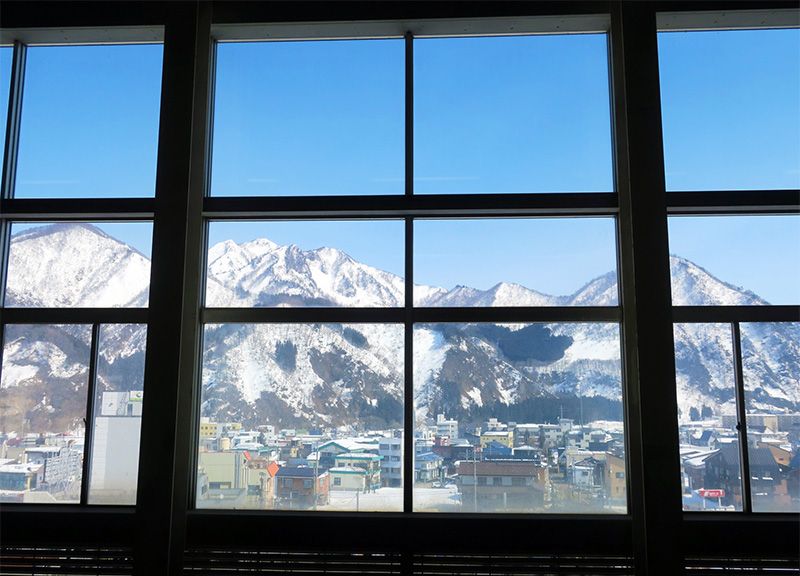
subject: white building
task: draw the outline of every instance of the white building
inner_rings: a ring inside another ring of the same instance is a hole
[[[381,477],[383,486],[394,487],[399,487],[402,483],[402,458],[403,438],[381,438],[379,444],[379,454],[382,458],[381,461]]]
[[[141,394],[137,391],[129,392],[103,392],[101,415],[96,418],[92,450],[91,472],[89,496],[91,502],[109,504],[135,504],[138,472],[141,419]]]
[[[436,422],[436,435],[440,437],[447,437],[451,439],[455,439],[458,438],[458,420],[446,419],[444,414],[438,414]]]
[[[328,470],[331,478],[330,490],[336,490],[355,491],[364,492],[366,487],[367,471],[359,468],[351,467],[333,467]]]

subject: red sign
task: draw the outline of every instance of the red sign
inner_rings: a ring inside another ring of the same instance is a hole
[[[698,493],[701,497],[710,498],[720,498],[725,497],[725,489],[699,489]]]

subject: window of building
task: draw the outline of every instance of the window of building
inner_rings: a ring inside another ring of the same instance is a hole
[[[796,104],[800,96],[800,32],[795,29],[661,32],[659,38],[666,177],[670,208],[669,233],[676,373],[678,396],[683,508],[690,511],[789,512],[800,510],[796,474],[789,463],[799,457],[795,423],[800,413],[800,334],[796,331],[800,296],[800,219],[795,205],[780,190],[799,188],[798,143],[800,139],[800,111]],[[718,192],[728,190],[757,190],[744,206],[737,206],[737,193]]]
[[[0,290],[2,357],[0,388],[0,437],[4,458],[0,473],[25,468],[36,481],[2,494],[5,502],[133,505],[136,501],[149,296],[153,203],[159,112],[162,46],[158,44],[102,45],[21,45],[0,49],[0,69],[5,86],[2,115],[9,149],[4,170],[2,228],[2,286]],[[125,196],[127,206],[113,203]]]
[[[397,457],[413,486],[376,476],[377,487],[357,503],[337,492],[314,509],[461,512],[458,463],[471,461],[491,475],[495,461],[512,458],[516,443],[510,423],[558,423],[559,438],[539,442],[513,464],[536,476],[530,490],[495,510],[514,512],[626,512],[625,499],[572,497],[569,471],[560,469],[553,455],[566,448],[566,432],[602,431],[608,441],[595,447],[598,458],[624,446],[615,211],[605,23],[573,34],[471,36],[392,34],[369,37],[368,25],[357,37],[339,40],[333,27],[325,40],[246,41],[235,29],[217,28],[211,182],[204,204],[207,243],[200,417],[213,421],[233,420],[245,430],[274,426],[279,460],[313,470],[315,478],[336,466],[350,466],[345,457],[310,457],[303,445],[331,442],[342,452],[379,454],[389,437],[405,436]],[[555,197],[560,218],[543,208],[546,197]],[[273,508],[278,504],[262,501],[227,506]],[[260,438],[252,449],[264,453],[270,441]],[[200,451],[230,449],[203,442]],[[217,506],[211,494],[196,507]],[[437,418],[450,423],[442,438]],[[497,213],[498,198],[507,209]]]
[[[739,30],[673,31],[659,33],[659,47],[666,182],[668,191],[747,190],[800,189],[797,159],[800,155],[800,141],[797,136],[800,123],[800,68],[797,48],[800,43],[800,29],[768,29],[764,30]]]

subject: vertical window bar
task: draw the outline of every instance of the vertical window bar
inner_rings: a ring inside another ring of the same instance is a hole
[[[732,327],[733,353],[734,359],[734,371],[736,391],[737,424],[736,428],[739,434],[740,461],[743,495],[742,493],[743,510],[746,514],[752,512],[751,485],[746,415],[746,408],[744,392],[743,362],[742,355],[740,326],[739,322],[733,322]]]
[[[413,286],[413,218],[407,217],[405,221],[405,261],[405,311],[404,334],[404,408],[403,431],[403,511],[408,513],[413,511],[414,462],[414,452],[415,448],[414,435],[415,424],[414,420],[413,365]],[[407,31],[404,36],[405,46],[405,166],[405,195],[409,197],[414,195],[413,108],[414,93],[413,86],[413,37],[411,32]]]
[[[197,367],[193,377],[193,388],[196,392],[192,401],[190,441],[192,449],[188,475],[187,510],[196,507],[197,469],[199,458],[197,451],[200,439],[199,427],[201,408],[202,374],[205,328],[200,311],[206,306],[208,274],[209,220],[202,217],[202,198],[199,203],[200,215],[194,214],[192,218],[200,218],[200,245],[199,264],[195,281],[199,291],[197,295],[197,313],[194,318],[195,330],[194,341],[193,366]],[[205,136],[206,140],[204,166],[204,179],[200,196],[204,198],[210,196],[211,190],[214,113],[216,78],[217,40],[210,39],[208,79],[207,83],[208,97],[205,126]],[[194,207],[190,207],[191,212],[195,212]]]
[[[206,130],[206,150],[205,154],[206,164],[204,188],[203,193],[203,197],[211,196],[213,142],[214,130],[214,125],[216,81],[216,68],[218,48],[218,41],[212,37],[210,40],[210,47],[208,77],[208,89],[207,116],[205,128]],[[203,298],[203,306],[205,302]]]
[[[20,129],[21,110],[26,58],[26,46],[17,40],[14,45],[7,115],[7,119],[5,139],[5,149],[3,161],[2,192],[2,198],[13,198],[15,180]]]
[[[4,332],[5,324],[0,321],[0,381],[2,381],[3,361],[4,348],[5,348]]]
[[[0,321],[2,318],[2,312],[4,305],[4,300],[6,288],[7,270],[10,246],[11,224],[9,221],[0,217]]]
[[[95,403],[98,349],[99,323],[94,323],[92,327],[89,366],[87,401],[85,424],[84,444],[80,500],[81,505],[87,504],[88,500],[91,469],[91,460],[94,429],[94,409]]]
[[[414,112],[413,108],[414,100],[414,78],[413,37],[411,32],[407,31],[404,36],[405,44],[405,196],[412,196],[414,192],[414,129],[413,125],[414,119]]]
[[[26,56],[26,46],[17,40],[13,48],[12,66],[8,102],[6,132],[3,136],[5,140],[5,145],[2,170],[2,181],[0,185],[0,206],[4,199],[13,198],[14,192],[19,138],[22,97]],[[10,224],[0,217],[0,319],[2,315],[2,308],[4,304],[7,265],[10,240]]]
[[[622,45],[622,26],[620,9],[612,11],[611,24],[606,36],[609,83],[609,94],[610,122],[614,179],[614,191],[619,195],[620,213],[614,218],[618,275],[617,292],[619,307],[622,312],[622,320],[619,325],[621,378],[622,382],[626,487],[626,501],[627,509],[637,530],[644,530],[642,461],[641,428],[641,409],[638,402],[639,390],[638,362],[634,352],[638,336],[636,317],[632,312],[635,308],[636,298],[633,287],[633,253],[630,248],[631,232],[630,181],[629,175],[624,68]]]
[[[405,311],[404,334],[404,396],[403,443],[404,447],[403,460],[403,512],[413,512],[414,458],[415,445],[414,438],[415,424],[413,366],[413,285],[413,218],[407,217],[405,221]]]

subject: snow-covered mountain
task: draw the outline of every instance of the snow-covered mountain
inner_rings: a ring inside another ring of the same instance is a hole
[[[202,378],[202,415],[227,420],[242,420],[251,425],[268,422],[286,426],[335,426],[358,422],[371,427],[399,426],[402,421],[404,339],[402,325],[337,324],[243,324],[206,326]],[[415,328],[413,378],[418,423],[442,411],[467,423],[493,415],[519,421],[546,421],[560,415],[589,418],[621,418],[620,334],[617,324],[566,323],[549,325],[429,324]],[[403,306],[404,283],[400,277],[359,262],[333,247],[306,250],[261,239],[240,244],[228,240],[209,248],[206,304],[212,307],[245,306]],[[23,231],[12,238],[7,297],[8,306],[146,306],[150,263],[143,255],[92,226],[83,224],[60,224]],[[8,408],[0,427],[14,426],[14,419],[38,410],[41,427],[66,426],[65,419],[54,416],[74,408],[76,422],[84,409],[66,402],[85,389],[88,343],[80,327],[51,327],[44,330],[7,330],[0,398]],[[732,411],[733,389],[730,332],[728,325],[675,325],[677,379],[681,417]],[[789,325],[742,325],[745,375],[753,408],[779,411],[800,410],[800,323]],[[487,290],[416,286],[413,294],[419,306],[605,306],[619,303],[615,271],[591,280],[572,295],[552,296],[512,283],[501,283]],[[764,304],[756,294],[723,282],[687,259],[671,257],[673,302],[683,305]],[[144,331],[130,326],[110,326],[103,330],[101,384],[110,389],[136,389],[140,385],[145,343]]]
[[[12,239],[7,277],[6,305],[32,307],[126,307],[147,305],[150,277],[150,262],[143,254],[89,224],[70,224],[64,223],[32,228],[15,235]]]
[[[228,240],[212,246],[208,254],[208,276],[233,292],[231,296],[218,293],[208,295],[207,305],[211,307],[226,306],[281,306],[302,305],[325,306],[403,306],[404,285],[400,277],[357,262],[342,251],[326,247],[305,251],[294,245],[280,246],[265,238],[241,244]]]

